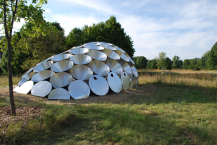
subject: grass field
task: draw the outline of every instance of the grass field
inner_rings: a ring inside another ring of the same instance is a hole
[[[149,70],[139,70],[140,75],[138,88],[133,90],[125,91],[119,94],[111,93],[106,96],[100,97],[92,96],[85,100],[53,101],[43,99],[28,95],[15,94],[16,105],[19,107],[26,106],[30,107],[35,105],[39,108],[43,107],[42,112],[39,116],[30,117],[28,121],[13,122],[7,127],[2,124],[0,135],[0,143],[11,144],[102,144],[184,144],[213,145],[217,144],[217,80],[215,72],[195,72],[185,71],[179,72],[179,70],[167,71],[162,72],[158,70],[153,71]],[[1,86],[0,91],[0,109],[9,106],[9,101],[7,88]]]

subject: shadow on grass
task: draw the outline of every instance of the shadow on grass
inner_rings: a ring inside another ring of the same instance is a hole
[[[22,123],[16,127],[12,126],[6,132],[4,136],[1,133],[1,141],[5,140],[7,144],[70,144],[78,143],[85,144],[98,144],[96,143],[104,144],[109,143],[113,144],[117,143],[130,144],[191,144],[202,143],[213,144],[217,143],[214,136],[206,129],[194,128],[191,127],[186,124],[181,127],[176,125],[175,123],[168,118],[161,117],[161,114],[150,112],[148,112],[143,108],[132,109],[130,105],[122,105],[124,106],[116,105],[112,106],[108,105],[93,104],[88,106],[82,105],[66,106],[52,105],[47,108],[41,118],[28,122],[25,127]]]

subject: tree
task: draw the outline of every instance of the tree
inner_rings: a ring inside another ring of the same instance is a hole
[[[199,58],[195,58],[193,59],[189,59],[190,65],[189,63],[188,69],[190,69],[199,70],[198,66],[198,62]]]
[[[207,66],[208,68],[214,70],[212,69],[217,69],[217,41],[213,46],[208,54],[207,62]]]
[[[198,60],[198,65],[199,69],[209,69],[207,66],[207,61],[209,53],[209,51],[208,51],[204,53],[202,57]]]
[[[156,59],[153,59],[148,61],[146,69],[157,69],[156,63],[157,65]]]
[[[66,45],[68,49],[73,48],[71,47],[82,45],[84,42],[83,33],[81,29],[79,28],[74,28],[69,34],[66,38]]]
[[[14,104],[13,87],[12,77],[11,58],[11,42],[13,27],[14,22],[17,21],[19,22],[21,18],[23,18],[27,21],[32,21],[36,23],[40,23],[43,18],[42,13],[43,15],[43,10],[41,9],[41,5],[48,2],[47,1],[47,0],[37,0],[32,0],[32,4],[28,5],[27,4],[27,0],[9,0],[11,1],[5,0],[0,0],[1,6],[0,4],[0,9],[2,10],[0,14],[0,19],[3,20],[5,35],[7,43],[8,53],[8,71],[9,87],[10,101],[11,107],[11,111],[12,115],[16,115],[15,102]]]
[[[146,69],[147,64],[147,60],[146,57],[142,56],[136,56],[138,57],[134,57],[133,59],[135,63],[136,68],[139,69]]]
[[[180,61],[180,57],[175,55],[173,58],[172,63],[172,68],[174,69],[181,68],[183,64],[183,62],[181,59]]]
[[[162,67],[166,66],[166,60],[165,62],[166,58],[166,53],[164,52],[160,52],[158,57],[156,57],[157,65],[158,69],[160,69]]]
[[[166,66],[168,70],[171,70],[172,66],[172,62],[170,58],[168,57],[166,57],[165,62]]]
[[[185,59],[183,63],[183,69],[188,69],[190,64],[190,61],[187,59]]]

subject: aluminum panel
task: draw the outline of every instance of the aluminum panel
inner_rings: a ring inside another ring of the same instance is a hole
[[[50,59],[53,61],[61,61],[67,59],[73,55],[70,54],[59,54],[54,56]]]
[[[77,48],[79,47],[75,48],[71,50],[69,50],[70,53],[75,54],[84,54],[88,52],[90,50],[87,48]]]
[[[131,68],[133,73],[135,76],[136,77],[138,77],[138,73],[135,67],[133,67]]]
[[[24,83],[19,87],[19,90],[17,87],[16,92],[19,93],[24,94],[28,94],[32,88],[34,84],[33,81],[28,81]]]
[[[129,66],[127,62],[122,59],[121,58],[119,62],[125,72],[126,72],[131,76],[132,75],[132,71],[130,66]]]
[[[122,52],[120,50],[116,50],[117,54],[124,60],[128,62],[129,62],[129,57],[128,57]]]
[[[96,60],[94,60],[90,62],[89,65],[90,69],[95,73],[102,76],[107,76],[110,71],[109,67],[103,62]]]
[[[89,64],[87,63],[91,62],[92,58],[90,56],[83,54],[76,54],[78,55],[74,55],[70,57],[70,61],[71,61],[76,64]]]
[[[46,70],[39,72],[35,74],[32,78],[33,83],[34,82],[38,82],[46,79],[54,75],[55,73],[53,71],[49,70]]]
[[[78,99],[84,99],[89,97],[90,93],[90,89],[88,85],[84,81],[78,80],[74,80],[76,81],[71,82],[68,88],[69,94],[70,94],[72,98],[77,100]]]
[[[117,46],[114,46],[116,49],[124,53],[127,53],[125,51]]]
[[[127,90],[131,88],[130,77],[126,72],[123,72],[121,75],[121,80],[123,87],[124,90]]]
[[[33,71],[35,72],[39,72],[45,70],[49,68],[53,65],[53,61],[46,61],[42,62],[35,67]]]
[[[112,59],[119,60],[120,58],[120,57],[117,53],[113,51],[108,49],[104,49],[103,51],[108,57]]]
[[[120,74],[124,71],[123,70],[121,66],[116,60],[108,58],[106,61],[106,63],[112,72],[114,72],[118,74]]]
[[[134,60],[133,62],[132,58],[129,57],[130,62],[134,65],[135,65]]]
[[[104,48],[104,47],[96,45],[96,43],[87,43],[83,45],[84,47],[89,49],[92,50],[103,50]]]
[[[119,77],[116,73],[112,72],[111,71],[108,75],[107,79],[109,86],[113,92],[114,91],[115,93],[119,93],[122,89],[122,83]]]
[[[108,83],[107,83],[106,79],[99,75],[94,75],[90,78],[89,83],[90,89],[93,90],[91,91],[97,95],[101,95],[99,96],[106,95],[108,93],[109,89]]]
[[[24,77],[32,71],[33,71],[35,67],[33,67],[29,69],[22,77],[23,78]]]
[[[22,77],[18,84],[18,86],[20,86],[24,83],[31,79],[32,77],[35,73],[36,72],[31,72],[27,74]]]
[[[107,49],[112,50],[116,50],[115,46],[114,48],[110,43],[100,42],[98,42],[97,45],[99,45]]]
[[[62,88],[57,88],[53,90],[52,90],[48,96],[48,99],[70,99],[70,95],[68,91]]]
[[[101,61],[105,61],[107,59],[107,55],[105,53],[98,51],[94,50],[90,50],[88,53],[89,56],[94,59]]]
[[[18,93],[19,92],[19,88],[21,87],[17,86],[13,89],[13,91]]]
[[[52,84],[50,82],[46,81],[41,81],[37,83],[32,87],[31,92],[31,94],[36,96],[43,97],[47,96],[51,91],[52,89]]]
[[[70,74],[75,78],[79,80],[88,80],[93,74],[92,70],[88,67],[84,65],[77,65],[73,66],[70,70]]]
[[[50,81],[53,87],[56,88],[64,87],[68,85],[74,80],[71,75],[65,72],[58,72],[60,73],[55,73],[50,79]]]
[[[63,61],[56,62],[51,68],[52,71],[57,72],[61,72],[66,71],[72,68],[73,64],[73,62],[66,60],[61,60]]]

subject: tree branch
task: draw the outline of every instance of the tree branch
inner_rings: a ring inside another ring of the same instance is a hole
[[[12,8],[13,14],[11,24],[10,33],[10,37],[12,37],[12,33],[13,25],[16,13],[17,9],[18,0],[16,0],[15,8],[14,12]]]

